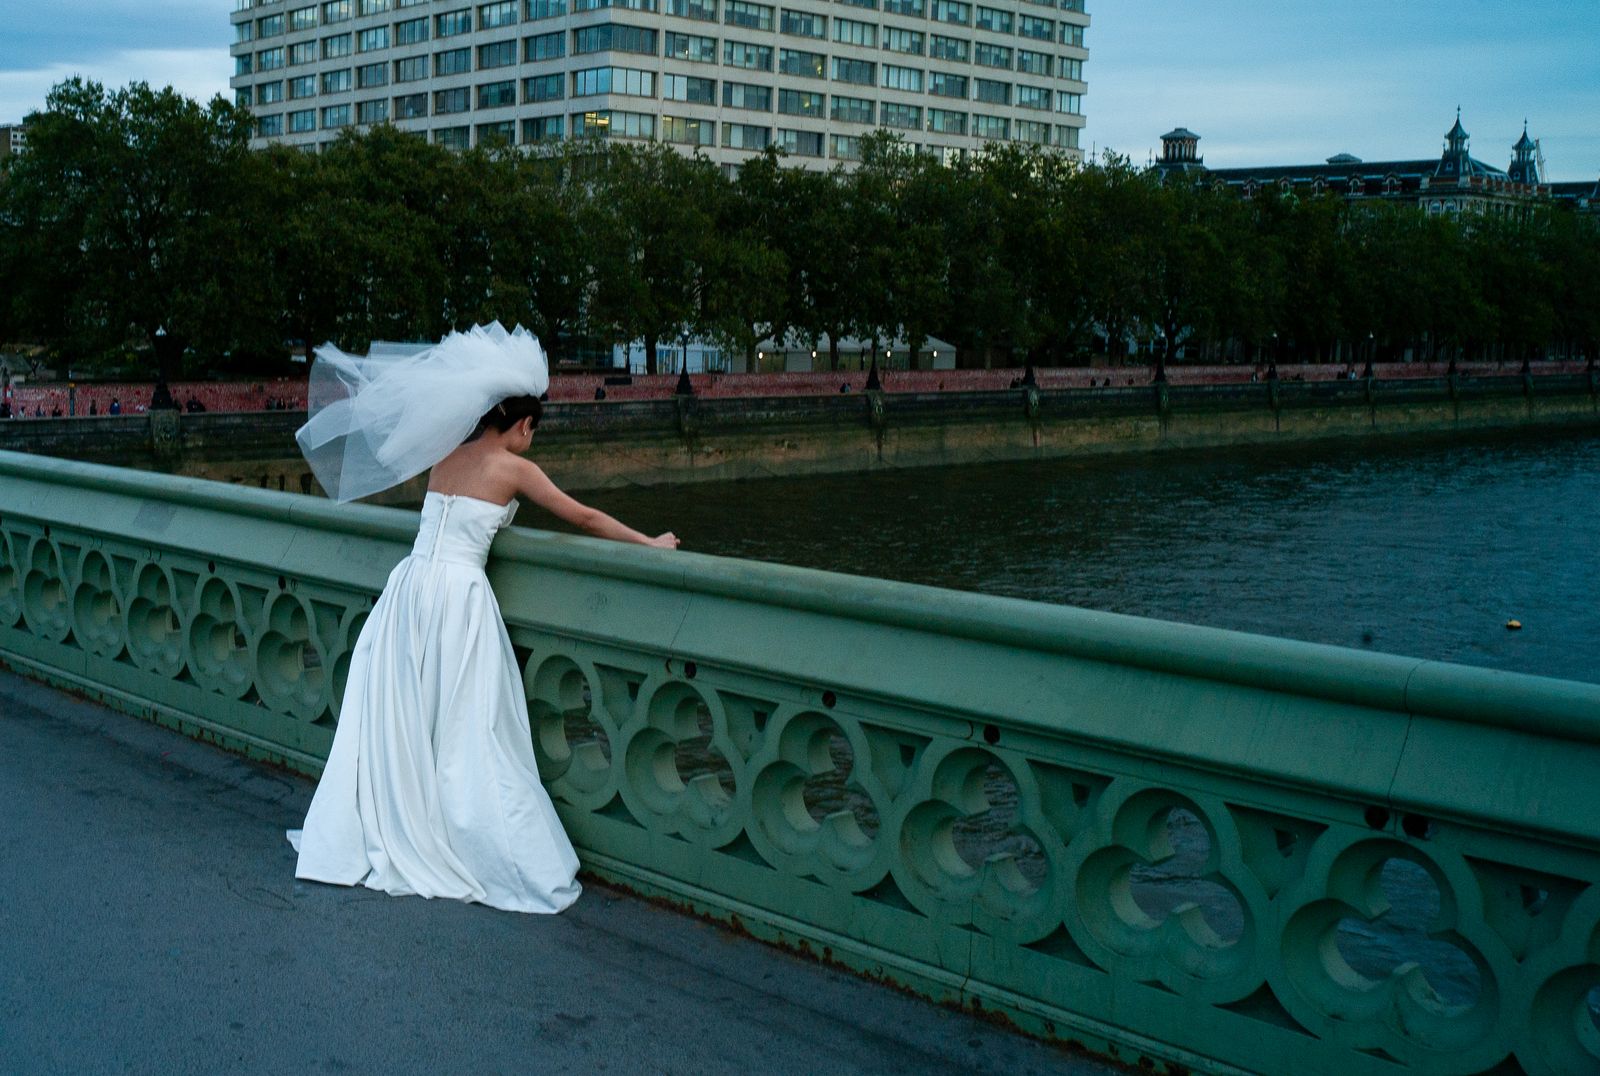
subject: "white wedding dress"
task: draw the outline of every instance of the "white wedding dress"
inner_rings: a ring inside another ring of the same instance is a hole
[[[356,643],[331,751],[302,830],[289,834],[299,853],[296,877],[338,884],[362,885],[396,895],[457,898],[511,911],[558,913],[579,897],[576,856],[537,773],[521,679],[498,605],[483,570],[492,538],[512,520],[517,506],[430,491],[425,496],[415,548],[392,572]]]

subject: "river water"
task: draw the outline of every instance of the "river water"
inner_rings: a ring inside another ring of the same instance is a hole
[[[605,491],[583,499],[644,530],[674,530],[689,549],[1579,680],[1600,681],[1600,435],[1515,433],[1195,451]],[[1420,867],[1392,859],[1381,872],[1391,911],[1373,923],[1347,918],[1338,930],[1337,947],[1350,966],[1376,980],[1404,961],[1416,960],[1445,1007],[1470,1005],[1482,987],[1470,959],[1429,931],[1440,904],[1437,889]],[[1176,855],[1130,875],[1135,898],[1146,914],[1159,919],[1185,903],[1196,902],[1223,945],[1240,933],[1239,907],[1221,886],[1200,876],[1209,838],[1195,817],[1176,810],[1167,819]],[[1045,869],[1034,843],[1014,828],[1015,787],[995,776],[988,784],[993,810],[957,826],[956,844],[974,867],[996,851],[1012,852],[1025,876]],[[816,817],[842,806],[865,810],[847,778],[850,759],[839,757],[835,777],[807,790]],[[703,741],[680,752],[680,768],[726,770],[706,760]]]

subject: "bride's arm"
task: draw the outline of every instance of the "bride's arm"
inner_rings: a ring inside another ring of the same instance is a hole
[[[518,460],[518,491],[531,502],[586,533],[597,537],[670,549],[677,548],[679,540],[669,531],[653,538],[631,528],[599,510],[581,503],[559,489],[537,464],[524,458]]]

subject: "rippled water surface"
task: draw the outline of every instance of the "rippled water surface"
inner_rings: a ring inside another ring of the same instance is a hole
[[[677,531],[685,548],[1567,678],[1600,681],[1600,436],[1540,434],[1436,441],[1409,439],[971,466],[600,492],[583,498],[643,529]],[[1525,625],[1519,633],[1504,627],[1511,617]]]

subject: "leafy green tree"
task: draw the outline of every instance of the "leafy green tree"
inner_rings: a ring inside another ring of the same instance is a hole
[[[789,232],[784,185],[795,172],[783,167],[779,152],[770,146],[766,152],[741,164],[733,184],[720,186],[714,209],[716,242],[708,244],[701,309],[696,320],[702,331],[745,356],[745,369],[755,370],[758,342],[770,334],[779,344],[788,335],[790,322],[790,259],[784,245]]]
[[[687,158],[666,145],[598,145],[591,152],[586,177],[590,185],[586,224],[595,265],[595,280],[588,317],[596,334],[615,340],[643,340],[648,373],[656,373],[659,342],[676,338],[693,324],[701,308],[708,264],[717,241],[713,211],[725,181],[714,164],[704,157]]]
[[[77,354],[118,350],[132,337],[143,338],[155,352],[160,380],[154,404],[170,406],[164,383],[179,374],[183,355],[191,347],[214,354],[266,344],[272,322],[258,291],[262,252],[248,214],[256,207],[250,182],[248,114],[219,97],[204,106],[169,89],[153,90],[142,82],[111,92],[98,84],[74,78],[53,88],[44,111],[29,116],[29,150],[8,169],[6,201],[16,238],[30,260],[32,280],[22,290],[19,320],[42,341]]]

